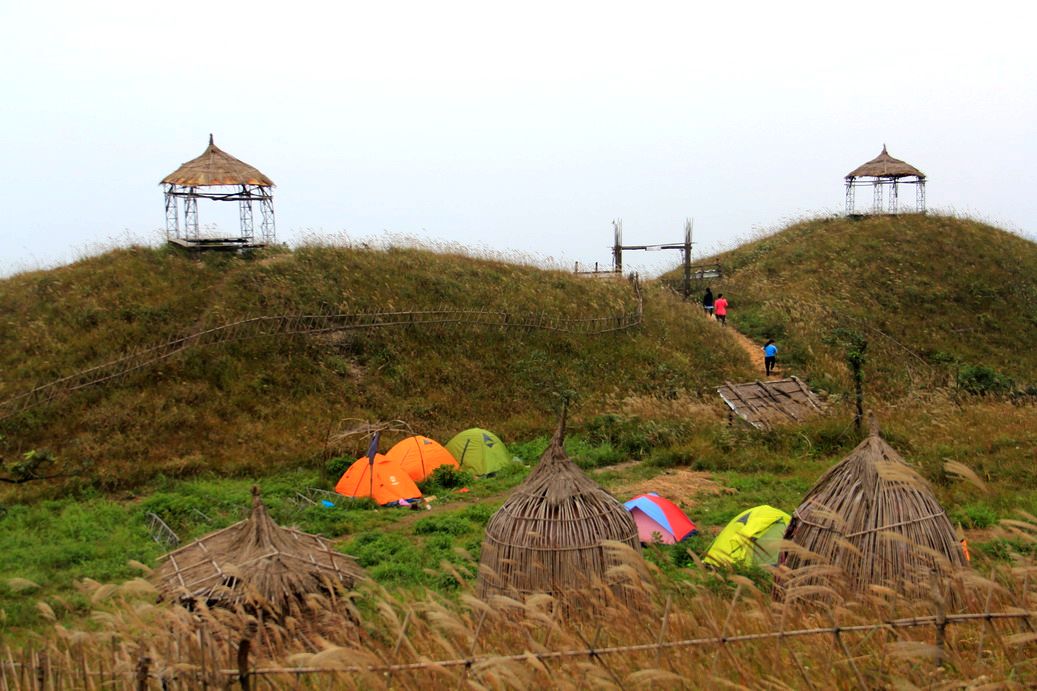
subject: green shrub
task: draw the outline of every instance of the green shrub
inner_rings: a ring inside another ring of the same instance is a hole
[[[991,507],[984,503],[973,503],[956,507],[950,513],[951,520],[955,523],[959,523],[968,528],[986,528],[996,524],[999,519],[997,512]]]
[[[326,463],[325,466],[328,477],[336,480],[342,476],[355,461],[357,459],[347,456],[340,456],[329,459]]]
[[[437,492],[469,486],[474,479],[471,472],[447,465],[441,465],[435,469],[431,475],[423,482],[418,485],[423,494],[436,494]]]
[[[549,439],[545,436],[540,436],[524,442],[515,442],[509,443],[508,448],[511,453],[516,457],[522,459],[525,463],[529,463],[537,461],[546,449],[549,443]]]
[[[976,395],[1003,394],[1010,392],[1013,387],[1012,379],[1000,373],[993,368],[985,365],[965,365],[958,370],[957,377],[957,384],[958,388],[970,394]]]
[[[682,440],[688,436],[687,422],[669,421],[643,420],[637,417],[626,417],[616,414],[610,413],[595,417],[586,424],[586,433],[590,443],[599,446],[606,446],[619,455],[639,459],[646,457],[654,448],[669,446]]]

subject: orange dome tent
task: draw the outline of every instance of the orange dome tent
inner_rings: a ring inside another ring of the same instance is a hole
[[[435,469],[443,465],[459,468],[458,462],[446,448],[434,440],[423,436],[413,436],[402,440],[395,445],[386,453],[386,457],[398,461],[400,465],[416,483],[424,481],[433,473]]]
[[[340,478],[335,487],[336,492],[345,496],[355,498],[370,497],[379,505],[391,504],[403,500],[413,500],[423,496],[408,474],[397,461],[382,454],[375,453],[373,465],[367,456],[362,457],[353,463]]]

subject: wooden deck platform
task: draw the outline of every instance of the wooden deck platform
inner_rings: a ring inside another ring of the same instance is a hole
[[[742,383],[736,384],[728,382],[717,388],[717,392],[733,412],[754,427],[765,430],[770,429],[775,425],[798,422],[823,413],[825,409],[825,403],[795,376],[785,379]]]
[[[200,238],[191,240],[179,238],[170,238],[167,243],[190,252],[203,251],[218,251],[231,252],[261,248],[267,246],[263,243],[250,242],[242,238]]]

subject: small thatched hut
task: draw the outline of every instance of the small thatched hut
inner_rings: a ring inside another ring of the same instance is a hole
[[[153,576],[163,599],[175,599],[188,606],[200,601],[208,605],[266,613],[279,618],[292,613],[307,593],[331,592],[338,587],[350,589],[367,576],[353,558],[333,550],[326,539],[293,529],[280,527],[271,519],[259,496],[259,488],[253,488],[253,509],[247,519],[210,534],[163,556]]]
[[[953,526],[928,485],[879,434],[878,427],[872,417],[871,434],[844,459],[825,473],[794,512],[785,539],[796,544],[787,546],[778,561],[792,571],[785,581],[787,587],[822,585],[845,586],[859,592],[873,584],[880,584],[908,594],[925,594],[931,591],[933,574],[946,575],[967,564]]]
[[[622,504],[582,472],[566,455],[563,446],[565,421],[563,412],[562,420],[550,444],[529,476],[509,497],[488,522],[482,548],[478,590],[481,597],[504,595],[519,598],[536,593],[548,593],[569,604],[586,598],[607,599],[609,590],[621,602],[629,604],[637,600],[639,591],[631,587],[630,569],[615,569],[625,562],[622,548],[608,542],[628,545],[636,557],[640,551],[637,526]]]

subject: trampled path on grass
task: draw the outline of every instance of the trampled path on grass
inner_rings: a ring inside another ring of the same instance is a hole
[[[765,372],[764,354],[762,348],[764,346],[753,343],[754,342],[731,326],[721,327],[729,330],[730,334],[749,356],[755,369],[759,372]],[[777,376],[777,370],[771,375],[772,376]]]
[[[711,322],[717,329],[721,329],[736,341],[736,342],[748,355],[753,365],[754,369],[762,375],[765,371],[763,344],[757,344],[729,324],[723,325],[704,315],[704,318]],[[771,375],[772,378],[781,378],[780,370],[782,370],[779,363]]]

